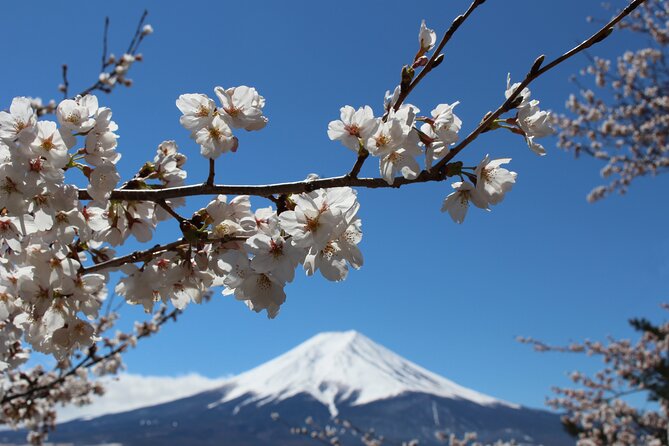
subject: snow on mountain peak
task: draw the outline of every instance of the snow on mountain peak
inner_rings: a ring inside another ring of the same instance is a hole
[[[358,332],[352,330],[343,332],[325,332],[316,335],[284,354],[230,380],[223,386],[226,391],[220,404],[247,395],[253,395],[241,404],[262,404],[284,400],[301,393],[309,394],[328,407],[333,417],[338,413],[336,403],[345,401],[353,406],[396,396],[406,392],[421,392],[449,398],[463,399],[484,405],[500,404],[512,407],[516,406],[460,386],[401,357]]]

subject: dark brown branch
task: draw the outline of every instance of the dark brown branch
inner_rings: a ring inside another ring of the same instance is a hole
[[[148,262],[156,256],[169,251],[175,251],[182,247],[188,246],[190,243],[183,238],[170,243],[162,245],[155,245],[154,247],[140,251],[136,251],[127,255],[118,257],[93,265],[89,267],[81,268],[79,272],[81,275],[97,272],[108,269],[117,268],[126,264],[139,262],[141,261]],[[212,243],[219,242],[221,243],[246,240],[249,237],[239,236],[227,237],[219,239],[203,239],[202,243]]]
[[[154,247],[141,251],[137,251],[127,255],[111,259],[80,270],[80,274],[86,274],[93,273],[107,269],[116,268],[128,263],[133,263],[141,261],[147,261],[157,254],[173,250],[187,243],[183,238],[178,240],[164,245],[155,245]]]
[[[476,8],[485,2],[485,0],[474,0],[464,14],[459,16],[454,20],[437,47],[435,48],[431,57],[425,66],[412,82],[404,89],[401,92],[396,103],[393,108],[397,111],[403,102],[418,84],[431,70],[435,66],[435,62],[443,49],[458,29],[472,13]]]
[[[613,27],[639,6],[647,0],[634,0],[615,17],[589,38],[580,44],[565,53],[548,64],[540,68],[544,55],[540,56],[535,62],[525,78],[516,89],[509,97],[495,112],[488,114],[475,130],[470,133],[463,141],[449,151],[441,161],[434,166],[437,168],[442,168],[462,150],[473,141],[493,123],[499,116],[512,108],[512,104],[518,97],[524,88],[528,86],[531,82],[548,71],[571,57],[603,40],[611,34]]]
[[[158,189],[143,189],[139,190],[125,189],[114,190],[111,195],[111,199],[130,201],[155,201],[165,199],[203,195],[215,195],[222,194],[263,196],[290,194],[308,192],[319,189],[334,187],[339,187],[396,188],[406,184],[443,180],[443,176],[434,169],[430,173],[423,171],[416,179],[410,180],[401,177],[395,178],[394,184],[390,185],[382,178],[357,178],[346,176],[333,177],[314,180],[262,185],[208,185],[204,184]],[[90,194],[82,188],[79,192],[79,200],[91,200]]]

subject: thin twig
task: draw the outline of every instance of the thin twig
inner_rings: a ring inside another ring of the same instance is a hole
[[[62,86],[63,98],[66,99],[68,98],[69,81],[67,76],[68,66],[67,64],[63,64],[62,67],[62,76],[63,82]]]
[[[209,172],[208,177],[205,184],[210,186],[214,185],[215,177],[215,160],[211,158],[209,160]]]
[[[96,364],[124,351],[131,345],[131,341],[129,340],[122,343],[117,347],[113,349],[103,356],[96,356],[93,349],[89,348],[89,352],[86,357],[68,371],[51,382],[40,386],[32,387],[22,393],[5,395],[0,401],[0,404],[4,404],[18,398],[30,396],[35,399],[34,393],[47,392],[55,386],[65,381],[68,377],[74,375],[80,368],[90,368]],[[176,317],[182,313],[183,310],[175,309],[168,313],[163,315],[154,323],[159,327],[171,319],[176,320]],[[153,332],[147,331],[136,336],[137,340],[150,336]]]
[[[156,202],[156,203],[173,217],[180,223],[181,223],[187,220],[186,219],[177,213],[172,207],[168,205],[166,201],[161,199]]]
[[[430,72],[443,49],[458,29],[474,11],[479,6],[485,2],[485,0],[474,0],[464,14],[457,17],[452,23],[433,53],[426,65],[410,84],[406,88],[402,90],[393,108],[396,112],[403,102],[423,78]]]
[[[134,54],[138,47],[143,37],[142,29],[146,18],[148,14],[148,10],[145,9],[139,21],[137,26],[136,31],[131,41],[127,51],[128,54]]]
[[[548,64],[540,68],[541,62],[544,56],[540,56],[535,62],[525,78],[501,106],[494,112],[490,114],[481,122],[477,128],[473,131],[460,143],[449,151],[444,158],[435,165],[436,168],[442,168],[462,150],[480,135],[485,130],[503,113],[509,110],[512,104],[524,89],[534,80],[548,71],[571,57],[605,39],[612,31],[614,26],[647,0],[634,0],[617,15],[598,31],[585,41],[568,51]]]
[[[369,157],[369,153],[366,149],[362,148],[358,151],[358,156],[354,165],[352,169],[347,176],[353,178],[357,178],[358,175],[365,161]]]
[[[108,35],[110,20],[108,16],[105,19],[104,29],[103,36],[103,46],[101,66],[101,72],[104,72],[107,66],[108,62]]]

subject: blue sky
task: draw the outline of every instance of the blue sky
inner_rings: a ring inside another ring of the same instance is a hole
[[[194,372],[213,377],[244,371],[269,359],[321,331],[355,329],[413,361],[466,386],[516,403],[541,407],[552,385],[567,384],[566,372],[578,368],[592,371],[599,365],[587,358],[539,354],[513,340],[518,335],[529,335],[552,343],[630,335],[626,320],[633,316],[664,317],[657,305],[666,300],[669,271],[667,177],[637,180],[627,195],[588,205],[584,196],[601,181],[598,171],[602,164],[590,159],[577,160],[555,147],[555,139],[543,140],[550,155],[540,158],[531,153],[519,137],[491,131],[469,146],[460,159],[472,166],[488,152],[494,157],[511,157],[519,179],[510,195],[489,214],[472,209],[464,225],[458,226],[438,210],[450,189],[449,183],[416,185],[398,190],[360,190],[365,266],[340,284],[302,276],[287,287],[288,300],[274,321],[217,292],[211,304],[189,307],[182,319],[125,356],[130,373],[170,375]],[[389,1],[287,2],[143,1],[40,3],[12,2],[4,6],[0,24],[7,38],[0,40],[0,52],[7,61],[0,73],[0,108],[6,108],[14,95],[57,97],[61,63],[69,63],[72,90],[86,87],[98,74],[104,16],[111,18],[110,51],[125,48],[144,7],[156,32],[143,45],[145,60],[130,73],[136,85],[99,98],[102,105],[111,107],[120,129],[121,172],[127,177],[152,156],[161,140],[175,139],[188,158],[189,182],[201,182],[206,178],[205,162],[179,122],[174,100],[182,93],[213,93],[214,86],[254,85],[267,100],[266,114],[271,121],[264,131],[240,135],[240,151],[219,158],[217,182],[253,184],[297,180],[314,171],[325,177],[348,172],[355,159],[349,150],[327,138],[327,122],[338,118],[341,105],[370,105],[380,114],[384,92],[397,84],[401,66],[415,54],[420,19],[441,33],[469,3],[461,0],[412,2]],[[447,46],[445,62],[416,89],[409,100],[427,113],[438,103],[462,102],[455,110],[468,133],[484,115],[502,102],[507,72],[519,80],[539,54],[555,57],[596,31],[584,18],[588,15],[609,18],[596,1],[488,0]],[[587,62],[581,55],[532,84],[533,95],[546,108],[562,112],[567,95],[577,89],[567,79]],[[590,51],[594,54],[607,56],[642,43],[621,32]],[[165,225],[152,243],[174,240],[178,235],[175,225]],[[123,310],[124,327],[143,314],[137,308]],[[368,162],[362,173],[378,175],[376,163]]]

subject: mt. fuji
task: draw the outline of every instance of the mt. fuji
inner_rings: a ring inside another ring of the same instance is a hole
[[[429,394],[446,398],[466,400],[486,406],[501,405],[514,408],[520,407],[490,397],[460,386],[401,357],[356,331],[330,332],[318,334],[292,350],[260,366],[231,379],[226,385],[229,389],[219,403],[232,401],[245,395],[253,395],[241,403],[262,405],[279,402],[300,394],[307,394],[328,407],[332,417],[338,414],[337,402],[343,401],[352,406],[361,405],[411,392]]]
[[[474,430],[482,441],[513,438],[521,444],[561,446],[574,445],[574,441],[562,430],[558,415],[505,402],[464,387],[412,363],[355,331],[320,333],[290,351],[251,370],[229,379],[219,388],[169,402],[126,412],[60,424],[50,437],[50,441],[80,445],[118,444],[123,445],[215,445],[222,446],[305,445],[314,444],[311,438],[292,435],[286,425],[272,421],[270,415],[278,411],[283,423],[298,426],[310,415],[321,427],[331,422],[333,417],[346,419],[363,428],[374,428],[394,445],[415,438],[423,445],[437,445],[436,431],[459,434]],[[0,443],[23,442],[22,433],[0,432]],[[360,439],[342,436],[341,444],[360,444]]]

